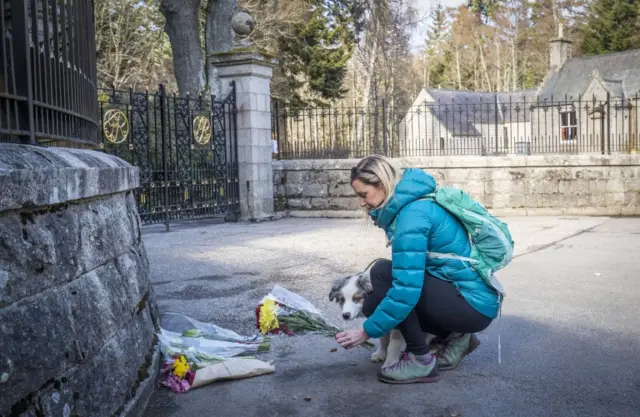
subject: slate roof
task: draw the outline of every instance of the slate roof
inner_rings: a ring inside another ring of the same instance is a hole
[[[531,89],[519,91],[498,93],[498,100],[500,109],[504,116],[505,123],[526,122],[531,121],[531,115],[532,113],[530,109],[532,103],[536,101],[537,93],[537,89]]]
[[[530,103],[535,100],[535,90],[528,90],[505,93],[478,92],[432,89],[425,89],[436,102],[428,102],[424,103],[443,126],[453,135],[468,136],[480,136],[481,132],[477,128],[477,124],[490,124],[529,121],[530,113],[527,109]],[[498,111],[496,116],[496,105]]]
[[[426,105],[442,125],[454,136],[480,136],[481,132],[476,127],[481,124],[529,122],[538,102],[551,101],[563,101],[571,98],[575,100],[583,94],[596,76],[603,85],[615,98],[630,98],[640,95],[640,49],[597,56],[574,58],[567,61],[560,70],[552,74],[539,89],[497,93],[431,89],[425,89],[435,102],[415,103],[421,106]],[[499,111],[496,120],[496,99]]]
[[[621,97],[626,96],[624,89],[624,82],[620,80],[609,80],[603,79],[602,81],[604,88],[611,92],[613,97]]]
[[[554,101],[572,97],[576,99],[584,92],[594,78],[594,70],[598,72],[604,83],[605,87],[615,96],[633,97],[640,92],[640,49],[622,52],[595,56],[575,58],[567,61],[560,70],[553,74],[542,87],[539,96],[540,100],[551,100],[552,96]]]

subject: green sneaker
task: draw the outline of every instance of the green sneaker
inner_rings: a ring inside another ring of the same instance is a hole
[[[468,334],[452,333],[444,342],[444,346],[437,352],[438,370],[450,370],[455,369],[463,358],[465,356],[473,352],[480,344],[479,338],[472,334]]]
[[[383,367],[378,373],[378,378],[383,382],[393,384],[426,383],[437,382],[440,378],[437,366],[437,359],[435,355],[431,353],[427,354],[430,359],[426,362],[417,359],[414,354],[404,352],[397,363],[387,367]]]

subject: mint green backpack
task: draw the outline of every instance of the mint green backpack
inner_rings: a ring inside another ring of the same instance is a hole
[[[504,287],[497,279],[494,273],[508,265],[513,256],[514,242],[506,224],[492,215],[478,202],[473,199],[461,189],[445,186],[438,189],[433,193],[423,197],[437,203],[459,220],[468,232],[472,248],[468,258],[452,254],[429,252],[428,256],[436,258],[446,258],[469,262],[487,284],[498,292],[500,301],[500,315],[498,339],[498,363],[501,363],[501,316],[502,302],[506,294]]]
[[[495,277],[494,273],[508,265],[513,256],[514,242],[506,224],[492,215],[479,203],[462,190],[452,187],[445,186],[422,198],[434,201],[458,219],[468,232],[472,248],[468,258],[452,254],[429,252],[429,257],[456,259],[470,263],[488,285],[499,293],[501,301],[506,295],[503,285]]]

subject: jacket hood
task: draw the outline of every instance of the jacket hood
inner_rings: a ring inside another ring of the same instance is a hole
[[[388,203],[384,206],[370,211],[369,214],[377,226],[385,230],[393,221],[397,215],[406,205],[436,191],[436,183],[434,178],[422,170],[417,168],[409,168],[404,171],[401,179],[396,185],[394,193]]]

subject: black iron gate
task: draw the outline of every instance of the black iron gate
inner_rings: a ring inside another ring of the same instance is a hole
[[[163,85],[155,93],[112,90],[100,90],[99,95],[101,121],[101,148],[106,152],[122,158],[140,168],[140,186],[136,192],[139,213],[143,224],[164,223],[168,231],[170,221],[199,218],[222,217],[235,221],[239,211],[239,201],[236,126],[235,84],[231,83],[231,93],[221,101],[214,96],[193,98],[166,94]]]

